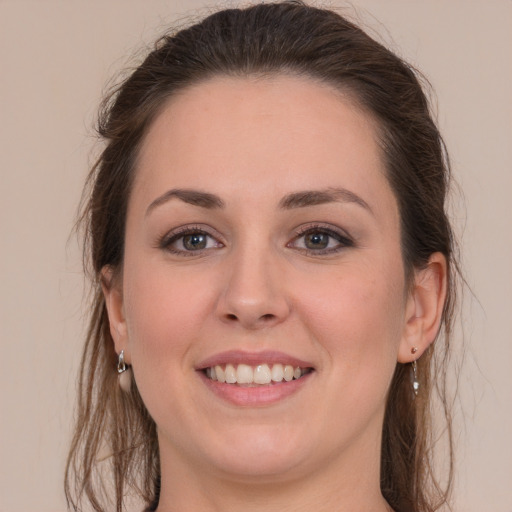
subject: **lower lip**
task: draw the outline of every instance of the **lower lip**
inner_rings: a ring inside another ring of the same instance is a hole
[[[264,406],[274,404],[283,400],[298,392],[310,379],[314,372],[307,373],[298,379],[287,382],[276,383],[267,385],[259,385],[252,387],[238,386],[240,385],[222,383],[208,378],[203,372],[198,372],[203,381],[212,392],[222,399],[230,403],[238,406],[253,407]]]

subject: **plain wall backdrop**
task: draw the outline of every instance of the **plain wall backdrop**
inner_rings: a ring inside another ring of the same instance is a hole
[[[93,120],[106,81],[129,63],[128,56],[155,38],[170,23],[208,4],[203,0],[0,0],[0,280],[1,286],[0,357],[0,512],[52,512],[65,510],[62,483],[75,395],[75,380],[81,349],[86,308],[81,296],[84,286],[79,248],[71,232],[84,178],[94,154]],[[476,298],[467,293],[463,324],[466,346],[465,363],[459,381],[464,418],[457,412],[458,453],[455,512],[512,512],[512,77],[512,0],[355,0],[352,7],[336,2],[361,21],[401,55],[424,71],[436,91],[440,125],[450,151],[454,173],[464,192],[467,213],[457,199],[453,213],[458,232],[464,231],[462,250],[466,276]]]

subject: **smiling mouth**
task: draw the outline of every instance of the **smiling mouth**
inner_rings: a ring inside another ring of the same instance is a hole
[[[267,364],[266,363],[253,366],[245,364],[231,364],[211,366],[202,370],[208,379],[222,383],[244,386],[254,386],[269,385],[296,380],[313,371],[313,368],[309,367],[304,368],[290,365],[276,364]]]

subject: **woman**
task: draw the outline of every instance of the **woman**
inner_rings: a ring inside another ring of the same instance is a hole
[[[444,489],[433,473],[431,434],[432,387],[441,389],[454,301],[454,262],[452,234],[444,209],[449,170],[444,147],[414,70],[339,15],[292,1],[217,12],[194,26],[162,38],[140,66],[106,99],[98,130],[107,144],[90,176],[83,218],[96,292],[80,379],[79,417],[67,468],[66,491],[71,508],[86,497],[96,510],[122,510],[125,496],[137,496],[158,512],[208,510],[298,510],[314,508],[324,511],[434,511],[447,502],[451,471]],[[451,436],[447,460],[451,463]]]

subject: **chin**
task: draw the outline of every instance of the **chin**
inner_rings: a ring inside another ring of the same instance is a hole
[[[273,483],[280,475],[284,481],[297,475],[305,464],[312,459],[312,450],[305,447],[312,445],[304,438],[300,443],[300,436],[286,428],[273,425],[273,426],[246,428],[239,432],[231,432],[224,442],[222,452],[211,452],[209,457],[213,465],[219,470],[235,479],[242,481],[251,481],[253,477],[263,484],[267,476]]]

